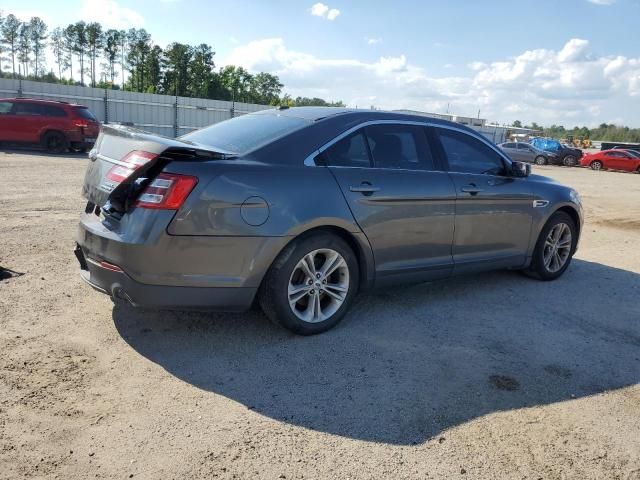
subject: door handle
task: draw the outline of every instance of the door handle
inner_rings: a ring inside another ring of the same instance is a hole
[[[475,195],[483,191],[484,190],[479,188],[474,184],[468,184],[470,185],[463,186],[461,189],[462,192],[472,194],[470,195]]]
[[[367,182],[363,182],[360,186],[350,186],[349,188],[351,192],[361,193],[364,195],[368,196],[375,192],[380,191],[380,188],[374,186]]]

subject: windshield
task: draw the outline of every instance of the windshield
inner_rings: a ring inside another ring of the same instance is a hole
[[[305,120],[299,118],[274,114],[248,114],[215,124],[180,137],[180,139],[193,142],[239,154],[244,154],[264,144],[274,140],[307,124]]]

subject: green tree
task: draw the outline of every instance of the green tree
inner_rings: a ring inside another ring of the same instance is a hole
[[[145,29],[136,29],[132,28],[127,33],[127,39],[129,48],[127,55],[127,61],[129,65],[131,74],[129,82],[133,90],[140,91],[144,91],[146,86],[146,64],[147,58],[151,50],[151,36]]]
[[[19,19],[12,14],[9,14],[4,20],[1,28],[2,34],[2,41],[8,45],[11,53],[12,69],[12,75],[15,79],[16,75],[15,59],[18,53],[18,42],[21,25],[22,24]]]
[[[31,41],[30,25],[27,23],[22,23],[20,26],[17,43],[18,60],[22,65],[22,76],[26,78],[29,74],[29,66],[31,62],[31,56],[30,56],[32,48]]]
[[[189,69],[193,55],[193,50],[191,46],[175,42],[166,47],[164,51],[164,59],[166,67],[163,84],[164,93],[179,96],[188,96],[189,92]]]
[[[73,24],[73,51],[77,54],[80,67],[80,83],[85,86],[84,79],[85,67],[84,65],[85,55],[87,51],[87,27],[85,21],[80,21]]]
[[[96,62],[100,52],[103,48],[104,40],[102,27],[98,22],[93,22],[86,25],[87,52],[89,59],[90,69],[91,87],[96,85],[97,72],[96,69]]]
[[[43,20],[39,17],[31,17],[29,24],[29,30],[31,46],[34,55],[35,69],[34,76],[38,77],[40,73],[40,67],[44,62],[44,50],[47,44],[46,39],[48,38],[47,31],[47,26]]]
[[[110,29],[105,32],[104,39],[104,44],[103,48],[106,61],[107,61],[108,75],[112,84],[114,83],[116,74],[115,66],[117,62],[121,47],[120,31],[115,29]]]
[[[517,120],[515,120],[512,125],[513,127],[518,128],[522,128],[522,124],[521,121]]]
[[[50,44],[54,55],[54,60],[58,68],[58,78],[62,79],[63,72],[69,67],[68,53],[66,47],[63,28],[57,27],[52,31]]]
[[[283,86],[278,77],[268,73],[262,72],[253,76],[251,83],[252,102],[266,104],[275,104],[279,99]]]
[[[209,45],[205,44],[201,44],[192,49],[192,57],[189,66],[189,83],[188,90],[190,96],[208,98],[212,82],[214,82],[214,71],[215,65],[213,59],[215,53]]]
[[[72,23],[62,30],[63,44],[63,48],[66,54],[67,59],[68,63],[68,67],[70,72],[70,80],[72,84],[74,83],[73,78],[73,55],[75,51],[76,35],[75,31],[75,27]]]
[[[147,83],[146,92],[151,93],[159,93],[161,86],[163,67],[163,53],[162,48],[155,44],[151,49],[146,60]]]

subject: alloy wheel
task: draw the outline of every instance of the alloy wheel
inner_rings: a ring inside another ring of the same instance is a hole
[[[570,256],[572,245],[572,236],[570,227],[564,223],[557,223],[550,231],[545,241],[543,254],[544,266],[551,274],[557,272],[563,268]]]
[[[317,249],[307,254],[297,263],[291,275],[288,287],[288,299],[291,310],[300,320],[311,323],[323,322],[333,316],[343,304],[347,296],[349,288],[349,269],[346,261],[339,253],[331,249]]]

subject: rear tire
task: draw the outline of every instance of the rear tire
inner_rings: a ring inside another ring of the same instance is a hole
[[[567,167],[574,167],[577,163],[576,157],[572,155],[568,155],[563,158],[563,165]]]
[[[547,164],[547,161],[545,157],[543,156],[538,156],[534,159],[534,163],[537,165],[542,166]]]
[[[594,161],[590,164],[590,167],[592,170],[599,171],[603,169],[603,165],[601,161],[596,161],[598,160]]]
[[[48,152],[53,153],[63,153],[67,151],[69,147],[67,138],[62,132],[49,132],[44,135],[42,139],[42,143],[44,147]]]
[[[553,214],[542,229],[540,233],[535,247],[531,264],[526,273],[535,278],[545,281],[555,280],[564,273],[570,264],[577,244],[578,236],[577,227],[571,216],[564,212],[560,211]]]
[[[354,253],[347,243],[338,236],[323,232],[295,240],[282,251],[274,261],[263,281],[258,294],[258,301],[265,315],[275,323],[299,335],[311,335],[324,332],[337,325],[347,312],[357,292],[359,283],[358,262]],[[326,277],[322,274],[323,270],[330,272]]]

